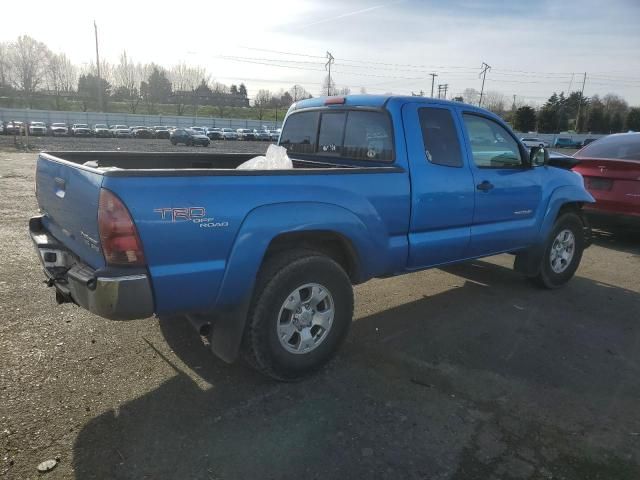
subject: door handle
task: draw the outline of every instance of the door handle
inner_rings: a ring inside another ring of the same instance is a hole
[[[487,192],[494,188],[494,185],[488,181],[487,182],[486,180],[481,183],[477,185],[477,189],[482,191]]]

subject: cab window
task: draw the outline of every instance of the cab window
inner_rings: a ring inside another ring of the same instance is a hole
[[[419,109],[419,118],[422,134],[426,159],[432,164],[450,167],[462,167],[463,165],[460,144],[451,112],[445,109],[439,108],[426,107]]]
[[[294,113],[287,118],[280,139],[280,145],[284,146],[290,153],[368,161],[393,161],[393,140],[391,123],[388,115],[381,111],[355,110],[328,110]]]
[[[515,168],[524,166],[519,147],[515,139],[510,135],[506,129],[496,122],[492,120],[478,115],[468,114],[463,114],[464,123],[468,136],[472,152],[472,157],[476,166],[480,168]]]

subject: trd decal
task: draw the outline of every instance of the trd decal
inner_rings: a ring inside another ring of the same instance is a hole
[[[154,209],[154,212],[159,213],[162,220],[169,221],[173,223],[177,222],[188,221],[198,225],[202,228],[215,228],[228,227],[229,223],[226,221],[216,221],[214,217],[206,217],[206,208],[202,207],[174,208],[169,207]]]

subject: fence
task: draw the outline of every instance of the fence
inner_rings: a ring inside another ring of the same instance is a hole
[[[19,121],[26,122],[39,121],[48,124],[54,123],[77,124],[88,124],[92,126],[97,124],[137,126],[157,126],[161,125],[181,127],[188,127],[195,126],[262,129],[263,125],[270,129],[281,127],[281,122],[255,120],[249,119],[237,119],[191,116],[141,115],[137,114],[117,113],[83,112],[0,108],[0,122]]]
[[[281,127],[281,122],[241,119],[216,118],[212,117],[148,115],[117,113],[83,112],[40,110],[0,108],[0,122],[17,121],[29,122],[34,121],[40,121],[49,124],[59,122],[69,124],[80,123],[92,125],[99,124],[137,126],[137,125],[150,126],[165,125],[169,126],[186,127],[196,126],[262,129],[263,125],[270,129]],[[557,137],[568,138],[581,142],[588,138],[601,138],[603,134],[531,134],[517,133],[521,138],[532,137],[539,138],[553,145]]]

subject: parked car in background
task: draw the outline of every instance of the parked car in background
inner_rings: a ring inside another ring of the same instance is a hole
[[[208,128],[206,134],[210,139],[211,140],[219,140],[223,139],[222,133],[220,128]]]
[[[238,135],[236,131],[230,128],[222,128],[220,129],[223,140],[236,140],[238,139]]]
[[[247,141],[256,139],[256,131],[251,129],[244,128],[240,128],[238,129],[237,130],[238,140],[242,140]]]
[[[255,135],[255,139],[259,141],[270,141],[271,139],[271,135],[269,131],[267,130],[259,130],[261,131],[256,131]]]
[[[0,122],[0,135],[4,134],[4,123],[2,122]]]
[[[68,126],[64,123],[52,123],[49,128],[49,130],[52,136],[67,136],[69,135],[69,131]]]
[[[582,143],[582,147],[586,146],[591,143],[597,140],[597,138],[586,138]]]
[[[277,142],[279,139],[280,134],[280,130],[278,129],[274,130],[271,130],[270,133],[270,140],[273,141]]]
[[[170,138],[170,142],[174,145],[181,143],[190,146],[194,146],[198,145],[207,147],[210,143],[210,139],[205,135],[192,129],[185,129],[179,128],[171,132]]]
[[[5,131],[6,135],[20,135],[24,133],[24,123],[19,121],[11,121],[6,124]]]
[[[111,132],[106,124],[95,124],[93,128],[93,132],[96,138],[107,138],[112,136]]]
[[[170,132],[169,127],[163,126],[154,126],[153,129],[155,138],[162,139],[169,139],[170,137]]]
[[[630,224],[640,227],[640,133],[625,133],[609,135],[591,143],[580,150],[572,156],[580,162],[572,169],[583,176],[585,187],[596,200],[596,204],[584,204],[585,211],[593,220],[619,224]]]
[[[198,133],[206,136],[207,130],[206,132],[206,128],[202,127],[192,126],[194,127],[190,127],[190,130],[192,130]]]
[[[128,126],[124,125],[114,125],[111,130],[113,137],[118,138],[131,138],[132,136],[131,131]]]
[[[580,142],[567,137],[560,137],[555,139],[554,146],[556,148],[579,148],[583,145]]]
[[[71,134],[74,136],[81,137],[88,137],[92,136],[92,132],[88,124],[74,124],[71,130]]]
[[[155,137],[154,132],[151,128],[144,126],[136,126],[138,127],[134,127],[130,130],[132,131],[132,136],[135,138],[139,138],[150,139]]]
[[[521,142],[527,147],[529,148],[534,147],[539,147],[544,148],[549,147],[549,143],[539,138],[533,137],[523,137],[525,138],[521,138]]]
[[[47,128],[45,123],[43,122],[31,122],[29,125],[29,134],[35,136],[45,136],[47,132]]]

